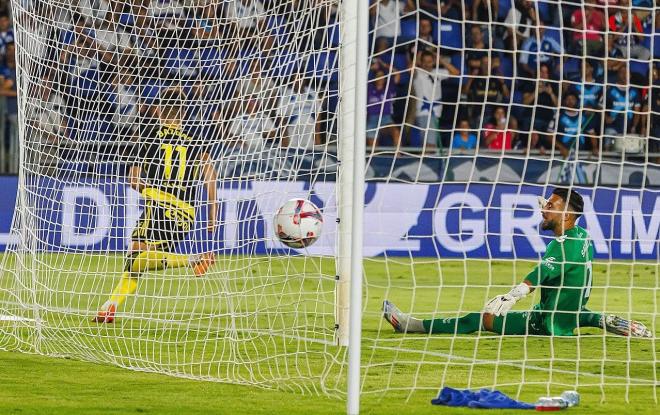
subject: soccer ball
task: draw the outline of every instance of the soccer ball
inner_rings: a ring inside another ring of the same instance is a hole
[[[302,199],[291,199],[284,204],[276,213],[274,219],[274,225],[276,234],[279,240],[284,244],[292,248],[301,248],[309,246],[315,242],[320,236],[323,224],[323,217],[318,207],[308,200]]]

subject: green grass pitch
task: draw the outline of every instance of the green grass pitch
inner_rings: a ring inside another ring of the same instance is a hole
[[[62,359],[12,352],[0,352],[0,413],[302,413],[344,413],[344,351],[331,345],[334,320],[334,262],[328,259],[300,258],[233,257],[222,260],[208,278],[195,279],[187,270],[145,274],[136,296],[125,303],[135,318],[125,317],[113,325],[99,327],[88,323],[91,315],[117,282],[121,267],[121,256],[71,255],[0,258],[0,313],[32,318],[38,313],[41,329],[38,336],[31,322],[0,321],[0,349],[32,351],[67,357]],[[429,405],[441,385],[473,388],[493,385],[526,401],[578,385],[584,403],[571,413],[658,413],[659,345],[657,341],[604,336],[593,328],[574,338],[502,337],[485,334],[460,337],[397,335],[380,319],[380,302],[386,297],[421,317],[447,315],[480,309],[487,298],[505,291],[534,265],[528,261],[451,261],[428,258],[405,259],[393,258],[365,260],[363,339],[363,385],[362,408],[363,413],[473,413],[473,410],[449,410]],[[588,307],[596,311],[604,309],[642,320],[657,333],[660,327],[659,263],[595,263],[594,287]],[[15,260],[28,261],[36,273],[10,274]],[[155,371],[222,381],[207,382],[149,373]],[[35,301],[46,306],[26,310],[16,304]],[[531,297],[515,309],[529,308],[536,299]],[[262,387],[226,384],[228,380]],[[136,372],[115,367],[109,364],[132,367]]]

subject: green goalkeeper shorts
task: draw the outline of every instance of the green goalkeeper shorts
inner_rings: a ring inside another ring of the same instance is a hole
[[[527,311],[523,312],[509,312],[504,316],[495,316],[493,322],[493,331],[499,334],[508,335],[548,335],[550,334],[543,323],[543,316],[541,313],[533,311]]]

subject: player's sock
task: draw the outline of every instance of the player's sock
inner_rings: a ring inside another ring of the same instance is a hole
[[[128,257],[124,268],[125,270],[119,283],[115,288],[110,298],[110,302],[114,302],[117,306],[124,302],[127,296],[133,294],[137,287],[137,279],[142,272],[149,270],[158,270],[168,268],[175,268],[190,265],[190,260],[188,255],[166,253],[161,251],[143,251],[133,253]]]
[[[579,317],[579,327],[587,327],[604,328],[603,314],[587,311],[589,312],[580,312]]]
[[[130,272],[124,272],[122,276],[120,281],[113,291],[109,301],[116,304],[118,306],[122,304],[125,300],[127,296],[133,294],[137,288],[137,278],[133,277]]]
[[[481,313],[470,313],[466,315],[458,318],[442,318],[423,320],[423,324],[426,332],[434,334],[440,333],[447,334],[468,334],[481,330]]]
[[[139,273],[149,270],[159,270],[169,268],[177,268],[191,265],[191,258],[189,255],[181,254],[174,254],[161,251],[154,250],[150,251],[143,251],[131,255],[130,264],[130,272]]]

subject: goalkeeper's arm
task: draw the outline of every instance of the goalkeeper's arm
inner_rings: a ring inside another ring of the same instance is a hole
[[[533,284],[527,278],[524,281],[512,289],[506,294],[497,296],[489,301],[484,308],[484,313],[492,314],[496,316],[505,315],[518,301],[526,296],[534,290]]]
[[[484,313],[492,314],[496,316],[505,315],[518,301],[534,291],[534,283],[527,278],[525,278],[523,282],[513,288],[506,294],[497,296],[489,301],[484,308]],[[537,200],[539,208],[543,210],[548,201],[542,196],[538,196]]]

